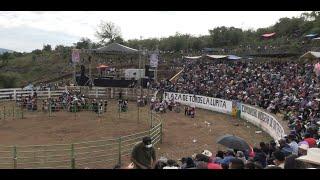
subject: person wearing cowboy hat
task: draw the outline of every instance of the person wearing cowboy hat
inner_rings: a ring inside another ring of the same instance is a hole
[[[302,161],[306,163],[311,165],[312,167],[316,168],[320,168],[320,148],[310,148],[307,150],[307,154],[299,157],[298,159],[297,157],[297,160]]]

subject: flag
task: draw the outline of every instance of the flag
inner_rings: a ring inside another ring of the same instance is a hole
[[[76,63],[74,62],[80,62],[80,53],[79,49],[73,49],[72,52],[72,62]]]

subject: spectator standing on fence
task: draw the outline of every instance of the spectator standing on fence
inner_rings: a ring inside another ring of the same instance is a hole
[[[154,147],[152,146],[152,142],[150,137],[144,137],[142,141],[143,142],[138,143],[133,149],[131,156],[131,161],[133,162],[136,169],[150,169],[155,166],[153,165],[156,161],[156,153]]]

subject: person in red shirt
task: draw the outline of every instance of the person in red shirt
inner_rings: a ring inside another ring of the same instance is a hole
[[[309,146],[309,148],[317,147],[316,146],[317,144],[316,139],[312,138],[310,134],[308,133],[306,133],[304,137],[304,141],[308,142]]]

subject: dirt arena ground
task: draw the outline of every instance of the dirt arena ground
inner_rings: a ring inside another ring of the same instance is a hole
[[[118,108],[115,101],[109,101],[107,113],[100,117],[96,114],[92,112],[81,112],[77,113],[63,112],[54,112],[50,118],[48,113],[40,112],[24,112],[24,119],[6,120],[0,119],[0,145],[24,145],[47,144],[66,143],[79,142],[91,140],[97,140],[108,137],[118,137],[122,135],[126,135],[145,130],[149,127],[148,118],[149,118],[148,107],[140,108],[140,120],[138,125],[138,110],[134,102],[129,102],[129,111],[121,114],[119,120]],[[164,156],[168,158],[177,159],[198,153],[205,149],[207,149],[214,153],[220,149],[225,149],[223,146],[215,144],[218,137],[226,134],[233,134],[243,138],[253,146],[257,145],[262,141],[270,141],[272,138],[263,132],[258,134],[255,132],[261,130],[243,120],[237,119],[230,116],[205,110],[197,109],[195,118],[184,116],[183,110],[179,113],[169,112],[160,115],[163,120],[163,143],[156,146],[157,158]],[[128,156],[123,159],[123,167],[130,163]],[[12,106],[6,102],[7,107]],[[1,103],[0,109],[5,104]],[[89,168],[95,168],[94,166]]]

